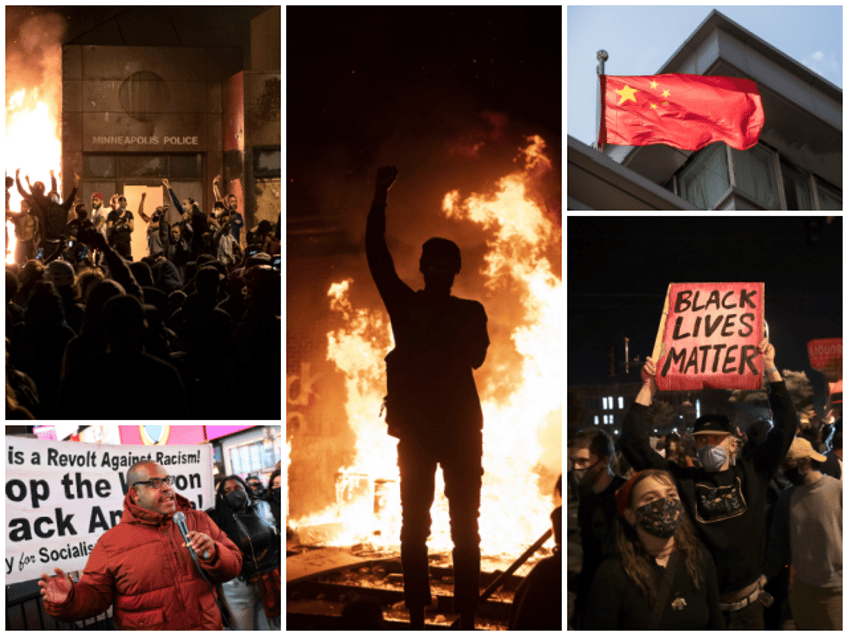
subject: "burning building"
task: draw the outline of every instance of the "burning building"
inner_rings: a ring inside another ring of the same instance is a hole
[[[163,199],[162,179],[168,179],[179,198],[193,197],[204,211],[211,211],[214,200],[212,181],[217,174],[223,175],[225,192],[236,195],[248,229],[264,219],[276,224],[281,211],[281,90],[280,67],[281,16],[279,8],[246,8],[134,7],[70,7],[58,12],[29,17],[22,7],[7,9],[7,29],[13,19],[19,26],[19,35],[7,48],[7,175],[21,167],[21,174],[48,183],[48,170],[54,169],[66,197],[74,174],[81,175],[79,199],[88,205],[94,192],[102,192],[107,202],[114,192],[127,196],[129,210],[137,210],[142,193],[146,193],[146,212],[151,212]],[[136,258],[147,253],[145,223],[136,217],[131,249]]]

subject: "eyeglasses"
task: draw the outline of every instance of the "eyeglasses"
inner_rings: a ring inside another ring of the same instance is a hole
[[[159,489],[163,482],[170,486],[173,484],[173,478],[169,476],[163,479],[155,478],[145,481],[135,482],[132,486],[141,485],[149,485],[155,489]]]

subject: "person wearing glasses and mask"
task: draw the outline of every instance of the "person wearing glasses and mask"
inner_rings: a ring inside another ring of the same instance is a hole
[[[766,498],[768,486],[788,452],[799,423],[798,415],[786,385],[776,367],[774,346],[765,337],[758,346],[764,358],[764,371],[769,383],[768,396],[774,427],[754,449],[738,460],[734,459],[738,443],[737,431],[727,416],[718,414],[703,415],[696,420],[693,431],[700,468],[685,467],[661,457],[650,445],[648,425],[640,421],[646,418],[656,388],[654,359],[648,358],[642,370],[643,385],[624,421],[620,444],[626,458],[636,470],[652,469],[667,470],[675,477],[681,501],[701,540],[712,556],[717,570],[721,609],[728,629],[764,629],[763,608],[771,599],[761,590],[766,578],[763,574],[766,546]]]
[[[225,476],[217,485],[215,507],[206,511],[209,516],[243,553],[242,567],[239,577],[222,584],[223,595],[231,616],[234,630],[279,630],[281,626],[281,586],[280,579],[281,557],[281,543],[272,512],[268,502],[259,498],[250,485],[237,475]]]
[[[134,464],[127,472],[128,489],[121,522],[101,536],[90,555],[82,577],[75,584],[60,568],[55,568],[56,576],[50,577],[45,572],[39,582],[46,612],[55,617],[69,622],[94,617],[114,605],[115,629],[147,630],[222,630],[223,624],[212,586],[237,577],[242,565],[242,553],[205,513],[193,510],[188,500],[177,493],[167,469],[154,462],[145,461]],[[190,542],[188,546],[172,518],[178,510],[184,513]],[[190,554],[189,546],[196,552],[199,566],[212,584],[204,580]]]

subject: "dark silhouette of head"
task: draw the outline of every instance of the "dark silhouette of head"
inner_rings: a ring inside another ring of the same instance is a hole
[[[199,269],[196,276],[195,281],[196,288],[199,295],[208,298],[214,299],[217,293],[220,279],[221,277],[218,269],[213,266],[204,266]]]
[[[102,323],[108,346],[110,351],[118,353],[141,353],[147,325],[142,305],[136,297],[129,295],[113,297],[104,304],[102,314]]]
[[[459,248],[454,242],[443,238],[435,237],[427,240],[423,245],[421,257],[419,263],[419,268],[425,279],[425,290],[442,294],[449,294],[455,276],[461,271],[461,256]]]
[[[45,189],[45,185],[42,181],[37,181],[32,184],[32,190],[33,194],[44,195]]]

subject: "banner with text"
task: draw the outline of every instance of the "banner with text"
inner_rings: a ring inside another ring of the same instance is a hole
[[[159,446],[118,446],[46,440],[6,436],[6,584],[37,579],[44,572],[52,575],[55,566],[67,571],[83,570],[89,555],[100,536],[120,522],[123,512],[123,501],[129,487],[126,481],[127,469],[138,461],[149,460],[159,463],[175,480],[173,486],[177,493],[187,498],[195,509],[203,510],[213,506],[213,485],[212,448],[210,444]]]
[[[677,391],[698,390],[703,388],[756,390],[762,388],[763,360],[757,347],[764,335],[764,283],[671,283],[667,292],[663,314],[652,358],[656,361],[656,378],[658,391]]]

